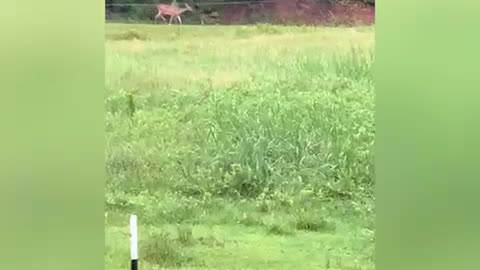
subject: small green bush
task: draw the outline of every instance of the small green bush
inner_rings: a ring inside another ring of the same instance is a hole
[[[284,217],[282,218],[275,216],[276,215],[271,215],[264,220],[264,226],[269,234],[280,235],[294,235],[295,233],[295,225],[293,221],[293,220]]]
[[[177,242],[173,239],[166,233],[162,233],[158,234],[151,234],[146,241],[141,242],[141,253],[145,261],[158,266],[163,267],[179,267],[187,264],[193,261],[193,257]]]
[[[335,224],[331,221],[326,218],[321,216],[319,213],[310,211],[309,212],[303,211],[298,212],[295,216],[296,229],[300,230],[320,232],[331,232],[335,230]]]
[[[177,240],[184,246],[191,246],[195,244],[195,240],[193,236],[193,231],[191,226],[183,225],[177,225]]]
[[[261,24],[256,24],[255,27],[256,32],[260,34],[280,34],[281,32],[280,27],[271,24],[265,23],[259,23]]]
[[[280,235],[294,235],[295,233],[295,228],[290,224],[283,222],[273,222],[275,223],[271,223],[267,224],[267,231],[269,234]]]
[[[122,32],[114,34],[113,33],[110,37],[106,37],[112,40],[140,40],[145,41],[150,39],[148,35],[146,33],[138,31],[139,30],[133,29],[129,29],[129,30]]]

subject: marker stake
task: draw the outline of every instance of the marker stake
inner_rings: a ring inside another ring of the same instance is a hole
[[[138,270],[138,245],[137,224],[137,216],[135,215],[131,215],[130,218],[130,236],[131,234],[130,243],[131,263],[131,270]]]

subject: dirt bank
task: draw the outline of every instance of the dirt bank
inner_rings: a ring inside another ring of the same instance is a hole
[[[327,24],[345,24],[349,25],[360,24],[373,24],[375,20],[375,7],[357,1],[346,5],[338,4],[333,4],[329,2],[316,3],[314,0],[279,0],[275,3],[253,4],[236,4],[225,6],[223,14],[223,23],[230,24],[238,24],[262,21],[267,22],[287,24],[306,24],[310,25]]]

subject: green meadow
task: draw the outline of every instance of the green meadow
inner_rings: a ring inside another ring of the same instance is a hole
[[[215,26],[106,24],[105,58],[106,154],[105,269],[130,269],[128,220],[130,214],[137,214],[139,223],[140,269],[213,269],[217,270],[278,269],[338,269],[344,270],[374,269],[374,234],[375,228],[374,199],[374,102],[375,98],[372,69],[374,50],[374,27],[339,28],[261,25],[241,26]]]

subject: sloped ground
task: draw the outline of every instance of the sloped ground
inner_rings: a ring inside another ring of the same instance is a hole
[[[364,24],[373,24],[375,20],[375,8],[364,3],[357,2],[345,5],[338,4],[333,4],[327,1],[318,3],[312,0],[278,0],[277,3],[270,3],[251,5],[241,4],[231,5],[227,5],[224,10],[224,22],[233,24],[248,21],[248,20],[255,21],[255,19],[265,19],[276,22],[288,24],[294,23],[301,24],[345,24],[349,25]]]

